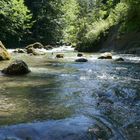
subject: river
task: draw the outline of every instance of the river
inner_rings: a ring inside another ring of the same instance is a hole
[[[73,62],[77,57],[77,53],[71,47],[60,47],[46,52],[46,55],[36,56],[32,56],[24,54],[14,54],[13,59],[23,59],[28,65],[32,72],[23,76],[6,76],[0,73],[0,140],[138,140],[140,137],[140,65],[140,56],[127,54],[114,54],[113,59],[120,57],[122,57],[126,60],[123,62],[117,62],[113,60],[100,60],[96,58],[101,54],[91,53],[84,53],[84,55],[89,61],[85,63]],[[55,58],[55,55],[60,52],[64,54],[64,59],[59,59]],[[0,69],[6,67],[10,61],[0,62]]]

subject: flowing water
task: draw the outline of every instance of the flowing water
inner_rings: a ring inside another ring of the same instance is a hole
[[[22,76],[6,76],[0,73],[0,140],[138,140],[140,137],[140,73],[140,56],[122,54],[113,56],[114,59],[121,56],[126,60],[123,62],[116,62],[113,60],[98,60],[97,58],[100,54],[84,54],[89,61],[85,63],[78,63],[73,61],[76,59],[77,52],[75,52],[69,47],[62,47],[48,51],[46,55],[38,56],[32,56],[24,54],[15,54],[13,59],[23,59],[28,65],[32,72],[30,74]],[[55,54],[59,52],[64,53],[64,59],[56,59]],[[0,69],[5,67],[10,63],[8,61],[0,63]]]

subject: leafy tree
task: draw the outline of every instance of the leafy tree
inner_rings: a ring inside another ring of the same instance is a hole
[[[104,41],[106,36],[107,36],[108,32],[111,27],[116,25],[125,21],[128,15],[128,13],[127,13],[129,8],[127,4],[124,2],[114,1],[116,2],[109,0],[111,1],[107,1],[105,6],[102,4],[104,4],[103,1],[96,1],[95,6],[95,10],[93,10],[93,12],[95,16],[93,19],[92,23],[88,24],[86,28],[87,28],[86,32],[82,35],[84,37],[80,38],[79,37],[79,41],[77,45],[78,45],[78,49],[81,51],[98,51],[100,48],[100,42]]]
[[[31,38],[28,38],[33,42],[38,41],[47,44],[54,44],[61,40],[62,35],[61,30],[62,32],[61,26],[61,22],[60,18],[61,10],[60,11],[61,0],[40,0],[34,0],[30,1],[26,0],[26,3],[30,10],[32,11],[33,15],[33,20],[35,20],[35,22],[31,30],[32,33]]]
[[[14,45],[20,42],[23,36],[27,31],[27,29],[31,28],[32,24],[30,21],[32,17],[32,16],[29,12],[29,11],[25,5],[23,0],[1,0],[0,3],[0,32],[1,40],[5,42],[10,45],[14,44]]]
[[[63,38],[64,42],[73,44],[73,46],[76,42],[76,38],[78,30],[78,24],[79,20],[78,22],[79,18],[78,20],[79,12],[79,5],[77,1],[75,0],[64,0],[61,7],[62,11],[63,15],[62,13],[63,29]]]
[[[0,5],[0,30],[1,40],[8,42],[11,44],[21,42],[21,40],[27,43],[32,43],[37,41],[41,42],[45,44],[55,44],[58,42],[69,43],[75,46],[78,46],[79,49],[85,51],[98,50],[99,44],[107,35],[109,31],[113,26],[120,25],[120,34],[123,34],[127,32],[136,31],[140,31],[140,1],[138,0],[68,0],[9,0],[1,0]],[[30,13],[31,10],[32,16]],[[28,7],[30,10],[29,12]]]

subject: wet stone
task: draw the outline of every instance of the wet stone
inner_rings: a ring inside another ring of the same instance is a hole
[[[88,60],[84,58],[78,58],[80,59],[76,59],[75,62],[87,62]]]
[[[3,69],[2,72],[3,73],[9,75],[21,75],[29,73],[30,71],[27,64],[23,61],[21,60],[17,60],[13,62],[8,66],[8,67]]]

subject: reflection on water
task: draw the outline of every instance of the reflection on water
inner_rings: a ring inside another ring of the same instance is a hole
[[[123,56],[129,61],[123,62],[116,62],[112,60],[97,60],[98,53],[94,55],[90,54],[85,54],[88,59],[89,57],[89,62],[85,63],[77,63],[73,61],[76,57],[76,53],[69,49],[69,52],[65,52],[64,48],[65,55],[65,59],[55,59],[54,54],[52,56],[51,52],[44,56],[39,56],[15,55],[15,58],[26,60],[32,72],[30,74],[23,76],[5,76],[0,73],[0,124],[2,128],[0,130],[0,138],[2,139],[6,136],[19,137],[17,138],[25,139],[25,134],[19,130],[24,129],[24,131],[30,132],[30,137],[34,140],[42,140],[46,137],[49,140],[71,140],[109,139],[120,140],[122,139],[137,140],[140,136],[139,132],[140,114],[139,108],[140,104],[140,72],[140,57],[137,57],[137,61],[135,63],[133,56]],[[34,123],[30,125],[25,124],[12,126],[4,129],[2,126],[30,122],[40,122],[40,121],[45,123]],[[10,62],[2,62],[0,65],[0,69],[6,66]]]

